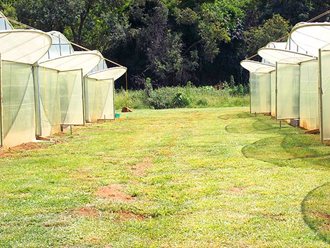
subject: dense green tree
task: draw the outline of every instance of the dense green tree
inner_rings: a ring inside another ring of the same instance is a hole
[[[135,88],[141,87],[146,78],[150,77],[156,86],[177,85],[191,81],[196,85],[209,85],[216,84],[222,81],[235,81],[239,83],[246,80],[239,63],[243,58],[253,54],[261,47],[287,34],[290,28],[298,22],[307,20],[329,9],[330,1],[314,0],[186,0],[53,0],[0,0],[0,9],[7,15],[24,23],[45,31],[56,30],[63,32],[70,40],[92,49],[99,49],[105,56],[129,67],[130,86]],[[324,17],[320,21],[329,20],[329,15]]]
[[[247,46],[247,50],[246,50],[248,54],[252,54],[257,53],[258,49],[264,46],[268,43],[279,39],[287,36],[289,31],[289,26],[290,28],[289,22],[282,17],[278,13],[270,19],[265,21],[265,23],[259,26],[250,28],[249,30],[245,31],[245,41]]]

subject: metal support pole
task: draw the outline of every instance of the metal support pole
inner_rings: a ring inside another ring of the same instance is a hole
[[[1,144],[1,147],[5,146],[4,145],[4,137],[3,122],[4,124],[3,119],[4,119],[3,116],[3,83],[2,79],[3,69],[1,55],[0,53],[0,95],[1,99],[0,104],[1,104],[0,108],[1,122],[0,121],[1,129],[1,142],[0,140]]]
[[[322,143],[324,143],[324,131],[323,126],[324,128],[323,111],[323,93],[322,76],[322,56],[321,58],[322,52],[320,48],[319,51],[319,76],[318,80],[319,84],[319,109],[320,127],[320,138]]]

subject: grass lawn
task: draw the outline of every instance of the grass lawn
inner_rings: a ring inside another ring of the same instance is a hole
[[[118,121],[92,125],[75,129],[73,134],[56,137],[60,142],[54,145],[45,145],[35,150],[16,150],[3,154],[0,160],[0,247],[300,247],[330,247],[330,148],[320,145],[318,135],[304,135],[301,130],[284,125],[280,130],[278,123],[265,116],[249,116],[247,108],[220,108],[216,109],[192,109],[159,111],[142,110],[122,116]]]

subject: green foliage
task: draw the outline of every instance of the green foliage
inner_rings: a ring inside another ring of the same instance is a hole
[[[172,106],[175,108],[182,108],[187,107],[189,106],[191,101],[185,94],[180,92],[181,93],[177,93],[174,97],[172,101]]]
[[[330,5],[329,1],[315,0],[270,1],[262,0],[125,0],[65,0],[5,0],[0,2],[0,9],[8,16],[39,29],[46,31],[55,30],[62,32],[70,39],[91,49],[98,49],[107,57],[128,67],[130,84],[131,89],[143,88],[143,79],[150,76],[157,87],[172,86],[181,86],[182,82],[193,81],[195,86],[215,85],[219,82],[227,81],[233,86],[232,81],[247,83],[247,73],[242,71],[239,62],[246,57],[253,54],[262,46],[287,34],[290,27],[301,21],[305,21],[329,9]],[[329,21],[329,15],[319,21]]]
[[[164,109],[173,108],[173,96],[175,93],[175,91],[171,90],[174,88],[163,88],[152,91],[152,92],[149,98],[147,98],[147,103],[151,108],[158,109]]]
[[[250,29],[244,33],[247,46],[247,50],[250,54],[257,53],[258,49],[264,46],[271,41],[275,41],[280,38],[284,37],[288,34],[290,26],[288,21],[281,16],[277,14],[270,19],[265,21],[263,25],[256,27]]]
[[[180,108],[188,108],[222,107],[243,106],[248,106],[249,102],[248,89],[240,84],[240,85],[231,87],[226,84],[224,90],[215,90],[212,86],[196,87],[193,86],[188,82],[186,87],[165,87],[157,89],[152,89],[150,81],[145,80],[149,82],[145,88],[145,90],[138,90],[128,91],[129,98],[127,100],[125,91],[117,91],[115,98],[115,103],[116,109],[120,109],[124,106],[129,106],[136,109],[143,109],[148,108],[157,109]]]

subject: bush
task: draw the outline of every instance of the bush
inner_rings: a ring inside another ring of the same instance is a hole
[[[137,109],[144,109],[148,108],[157,109],[180,108],[190,107],[194,108],[215,107],[224,107],[245,106],[249,106],[249,98],[247,94],[248,88],[241,85],[231,87],[225,84],[223,90],[217,90],[211,86],[197,87],[194,86],[189,83],[186,87],[167,87],[156,89],[152,89],[151,80],[145,80],[148,82],[145,86],[145,90],[129,91],[128,98],[124,95],[127,94],[123,91],[116,92],[115,103],[116,109],[120,109],[124,106],[126,106]]]
[[[155,109],[164,109],[171,108],[173,95],[171,92],[164,90],[164,87],[163,89],[155,90],[152,91],[150,95],[147,99],[147,101],[150,106],[151,107]]]
[[[172,101],[172,107],[175,108],[181,108],[188,107],[190,104],[190,100],[185,94],[181,93],[177,93],[174,97]]]

